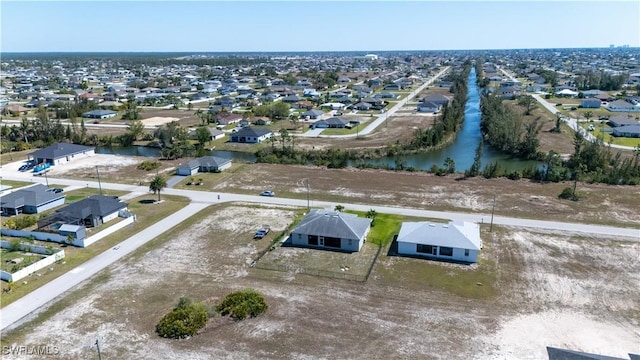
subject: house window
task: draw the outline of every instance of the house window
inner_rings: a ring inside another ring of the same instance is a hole
[[[469,256],[469,249],[465,249],[464,257],[465,256]]]
[[[439,254],[442,256],[452,256],[453,254],[453,248],[449,247],[440,247],[439,250]]]
[[[352,239],[348,239],[348,246],[352,246]]]
[[[433,253],[433,248],[435,248],[431,245],[416,244],[416,252],[420,253],[431,254]]]

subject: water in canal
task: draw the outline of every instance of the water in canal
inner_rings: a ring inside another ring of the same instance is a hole
[[[477,86],[475,68],[472,67],[468,81],[468,93],[464,119],[462,127],[453,143],[444,148],[426,153],[413,154],[400,157],[406,167],[412,167],[422,170],[428,170],[434,165],[443,166],[445,159],[449,157],[453,159],[456,167],[456,171],[461,172],[470,168],[473,163],[476,148],[482,140],[480,129],[481,114],[480,105],[480,92]],[[515,170],[540,165],[535,161],[526,161],[513,158],[493,149],[487,144],[483,145],[482,167],[496,161],[500,164],[501,168],[507,170]],[[366,162],[374,165],[395,167],[395,160],[391,156],[367,161]]]

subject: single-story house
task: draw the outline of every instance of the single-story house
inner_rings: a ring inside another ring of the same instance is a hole
[[[225,132],[221,131],[222,130],[217,129],[207,126],[206,128],[210,134],[210,140],[212,141],[226,137],[225,136]]]
[[[623,112],[640,111],[640,107],[635,106],[629,102],[622,100],[615,100],[617,101],[610,102],[607,107],[610,111],[615,112]]]
[[[506,99],[513,99],[521,94],[521,92],[518,88],[514,87],[500,87],[495,91],[495,95],[501,98]]]
[[[271,124],[271,120],[269,118],[265,117],[257,117],[253,119],[253,124],[256,125],[263,126]]]
[[[586,99],[582,99],[581,102],[580,106],[583,108],[600,108],[601,104],[601,100],[600,100],[596,98],[584,98]]]
[[[441,110],[441,105],[431,102],[426,101],[428,102],[422,102],[418,104],[417,109],[418,112],[430,112],[435,113]]]
[[[248,126],[250,127],[245,127],[231,135],[230,142],[247,143],[260,143],[264,141],[273,136],[272,131],[267,129],[258,129]]]
[[[300,117],[304,119],[306,118],[315,120],[316,119],[317,119],[323,115],[324,115],[324,112],[320,110],[316,109],[312,109],[302,113],[300,116]]]
[[[127,209],[127,204],[121,201],[116,197],[112,196],[94,195],[77,202],[69,204],[63,208],[58,210],[53,214],[41,221],[43,222],[49,224],[57,221],[57,219],[65,219],[64,223],[75,225],[83,225],[86,227],[94,227],[112,220],[118,217],[120,211]],[[41,223],[39,220],[39,228]]]
[[[399,95],[385,91],[375,95],[374,97],[377,98],[385,99],[387,98],[392,99],[396,99],[400,96]]]
[[[612,131],[613,136],[622,137],[636,138],[640,138],[640,124],[635,124],[637,125],[630,125],[618,127],[613,128]]]
[[[638,120],[631,116],[627,115],[617,115],[619,116],[615,116],[608,119],[608,124],[612,127],[619,127],[633,125],[639,125]]]
[[[365,241],[367,235],[370,229],[371,219],[365,218],[361,218],[355,215],[334,211],[315,209],[309,212],[291,232],[290,237],[292,245],[307,246],[319,248],[324,248],[356,252],[361,249]]]
[[[220,125],[227,125],[240,122],[243,118],[242,115],[238,114],[230,113],[219,113],[214,116],[214,121]]]
[[[230,168],[232,164],[232,160],[224,158],[211,156],[205,156],[192,160],[185,164],[181,164],[177,166],[176,175],[187,176],[193,175],[199,172],[218,172]]]
[[[285,103],[295,103],[300,101],[303,100],[303,99],[296,95],[290,95],[282,98],[281,101]]]
[[[328,108],[332,110],[344,110],[346,106],[342,103],[332,102],[330,103],[325,103],[320,105],[320,108]]]
[[[346,128],[349,123],[349,121],[345,119],[338,117],[330,117],[332,118],[318,120],[312,124],[311,123],[311,128]]]
[[[450,260],[466,262],[477,262],[478,253],[482,247],[479,225],[475,223],[465,222],[451,222],[447,224],[438,224],[427,222],[403,222],[397,238],[398,250],[398,254]]]
[[[107,110],[91,110],[93,111],[89,111],[82,114],[82,117],[86,118],[97,119],[104,119],[114,117],[117,115],[117,111]]]
[[[394,91],[402,90],[402,85],[397,83],[392,83],[394,84],[386,84],[388,85],[384,86],[384,90],[396,90]]]
[[[59,165],[81,157],[91,156],[95,154],[95,147],[66,143],[57,143],[36,151],[28,155],[28,158],[37,164],[44,163],[48,163],[52,165]]]
[[[568,88],[563,89],[558,91],[556,91],[556,95],[560,96],[569,97],[574,97],[578,96],[578,92],[570,89]]]
[[[449,103],[450,99],[446,96],[439,94],[433,94],[425,97],[420,100],[419,102],[429,102],[443,106],[447,105]]]
[[[353,105],[352,108],[358,110],[364,110],[362,111],[371,110],[369,109],[373,106],[371,104],[364,102],[360,102],[358,103]]]
[[[64,204],[66,196],[62,193],[56,193],[52,191],[43,184],[37,184],[23,189],[19,189],[6,195],[0,196],[0,206],[2,214],[7,216],[16,215],[21,213],[30,214],[36,214],[44,211]]]

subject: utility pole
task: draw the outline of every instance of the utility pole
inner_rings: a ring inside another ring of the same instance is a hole
[[[99,341],[100,340],[96,339],[95,345],[97,348],[98,355],[98,359],[101,360],[101,354],[99,345]]]
[[[98,179],[100,195],[103,195],[102,191],[100,178],[98,166],[96,164],[96,171]]]
[[[307,177],[306,181],[307,189],[307,203],[308,213],[310,210],[310,191],[309,180]]]
[[[46,186],[49,187],[48,179],[47,175],[47,171],[45,171],[44,174],[46,182]]]
[[[490,228],[490,232],[492,232],[493,221],[494,219],[494,214],[496,202],[496,197],[494,193],[493,202],[491,217]]]

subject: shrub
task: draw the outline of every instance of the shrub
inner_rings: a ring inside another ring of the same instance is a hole
[[[237,320],[242,320],[248,317],[256,317],[268,309],[268,306],[263,296],[253,289],[247,289],[235,292],[234,292],[226,296],[224,300],[215,309],[223,316],[228,315]]]
[[[156,326],[156,331],[161,337],[177,339],[186,338],[195,335],[201,328],[205,326],[208,318],[207,307],[203,304],[194,304],[191,299],[182,297],[179,301],[175,308],[163,317]]]
[[[565,187],[567,188],[564,188],[560,195],[558,197],[562,199],[566,199],[570,200],[577,201],[579,200],[578,196],[575,194],[573,188],[569,187]]]
[[[162,164],[158,161],[155,161],[145,160],[137,166],[138,169],[148,171],[154,170],[160,167],[161,165]]]

